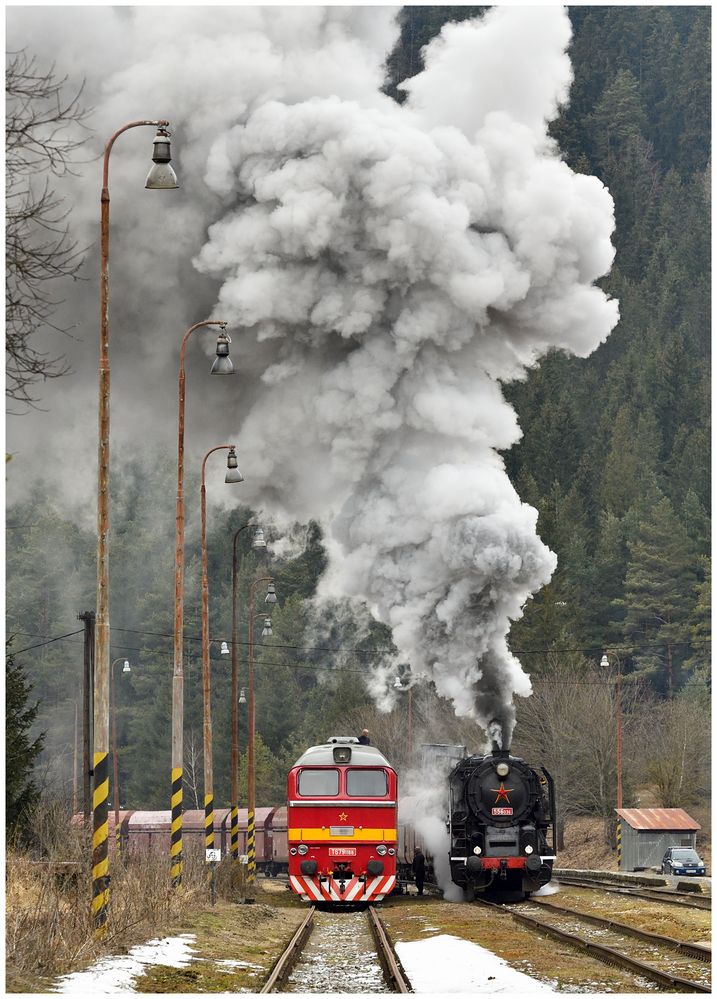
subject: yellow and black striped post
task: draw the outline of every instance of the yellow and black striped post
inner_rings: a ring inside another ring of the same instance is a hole
[[[215,844],[214,829],[214,799],[213,794],[205,794],[205,849],[214,849]]]
[[[109,774],[109,753],[94,753],[93,832],[92,875],[93,884],[91,909],[97,938],[105,937],[109,898],[109,874],[108,841],[109,831],[108,816]]]
[[[256,865],[255,834],[255,813],[253,809],[248,811],[247,836],[247,851],[248,861],[247,878],[250,889],[254,885]]]
[[[622,852],[621,833],[621,823],[618,818],[617,827],[617,862],[618,870],[622,869],[621,868],[621,856]]]
[[[233,861],[238,861],[239,855],[239,840],[238,817],[238,808],[235,804],[231,810],[230,839],[231,856]]]
[[[171,879],[172,887],[176,889],[181,888],[183,863],[182,856],[182,821],[183,813],[182,809],[183,793],[183,768],[172,768],[171,818],[171,840],[170,849]]]

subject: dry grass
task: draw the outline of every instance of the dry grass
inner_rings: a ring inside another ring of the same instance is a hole
[[[191,859],[185,864],[183,891],[177,894],[170,888],[168,856],[157,853],[126,861],[111,859],[110,908],[107,934],[101,942],[94,939],[90,913],[91,881],[90,846],[82,829],[70,825],[68,816],[59,808],[47,808],[35,824],[37,844],[33,855],[12,847],[8,850],[6,874],[6,991],[46,991],[53,977],[81,967],[104,954],[120,952],[178,922],[187,912],[205,904],[207,897],[203,868]],[[76,864],[68,874],[66,864]]]
[[[603,819],[585,816],[573,818],[566,822],[564,849],[558,852],[557,866],[563,868],[613,870],[617,871],[617,855],[605,841]]]

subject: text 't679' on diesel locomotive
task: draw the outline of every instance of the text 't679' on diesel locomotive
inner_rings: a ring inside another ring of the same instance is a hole
[[[362,903],[378,901],[393,890],[396,879],[397,804],[397,774],[375,747],[360,744],[353,737],[332,737],[327,743],[307,749],[290,770],[287,783],[289,875],[290,887],[306,901],[333,903]]]
[[[449,777],[450,800],[449,804],[450,858],[452,880],[462,888],[476,892],[495,892],[505,897],[511,894],[522,897],[540,888],[551,880],[555,849],[555,797],[552,776],[543,768],[535,769],[519,758],[511,756],[509,750],[494,748],[491,755],[467,757],[455,766]]]

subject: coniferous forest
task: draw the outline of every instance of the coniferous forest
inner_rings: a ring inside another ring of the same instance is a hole
[[[615,764],[612,727],[615,672],[623,674],[627,803],[691,806],[704,802],[708,786],[710,656],[710,9],[706,7],[601,7],[571,7],[573,81],[569,103],[551,131],[571,169],[600,177],[616,202],[615,263],[602,285],[620,304],[620,322],[604,344],[585,360],[551,352],[523,380],[502,387],[518,415],[523,439],[502,457],[521,499],[539,510],[538,533],[559,558],[552,582],[530,600],[510,636],[510,645],[534,680],[535,695],[518,705],[515,748],[547,763],[574,813],[609,816],[614,802]],[[286,767],[307,744],[369,726],[377,744],[401,766],[407,763],[404,693],[390,715],[377,711],[364,683],[367,662],[392,644],[389,630],[344,605],[315,610],[310,601],[326,563],[320,527],[297,523],[290,545],[274,556],[253,552],[248,531],[240,537],[239,593],[245,595],[259,565],[271,570],[280,600],[273,610],[273,635],[257,647],[257,804],[275,803],[283,798]],[[68,520],[53,502],[51,485],[39,482],[31,501],[7,509],[7,624],[25,761],[33,783],[8,781],[8,815],[15,815],[22,794],[71,792],[75,705],[81,709],[82,634],[42,646],[43,640],[80,630],[77,614],[95,607],[95,537],[92,528]],[[174,552],[173,461],[153,455],[119,456],[113,470],[112,657],[127,656],[132,672],[115,674],[123,807],[167,809],[169,798]],[[231,538],[253,513],[241,506],[228,513],[212,509],[208,528],[216,805],[228,805],[230,745],[230,659],[219,652],[219,640],[231,638]],[[199,530],[197,504],[188,508],[185,631],[185,807],[200,807],[202,726]],[[388,63],[387,92],[400,101],[397,83],[421,69],[421,49],[446,22],[479,15],[482,7],[427,6],[402,8],[400,41]],[[423,741],[461,742],[477,750],[483,735],[420,684],[413,689],[414,747]],[[186,495],[199,497],[199,477],[187,470]],[[246,643],[247,612],[240,598],[239,638]],[[246,714],[240,713],[240,743],[245,773]],[[246,682],[245,644],[241,647],[243,686]],[[599,666],[607,649],[610,669]]]

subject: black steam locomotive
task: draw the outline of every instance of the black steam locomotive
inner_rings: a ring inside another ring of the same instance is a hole
[[[449,804],[450,858],[452,880],[463,889],[479,893],[500,895],[503,899],[524,897],[550,881],[555,857],[555,799],[553,779],[545,768],[535,769],[506,750],[495,748],[490,756],[471,756],[458,763],[449,776],[450,800]]]

